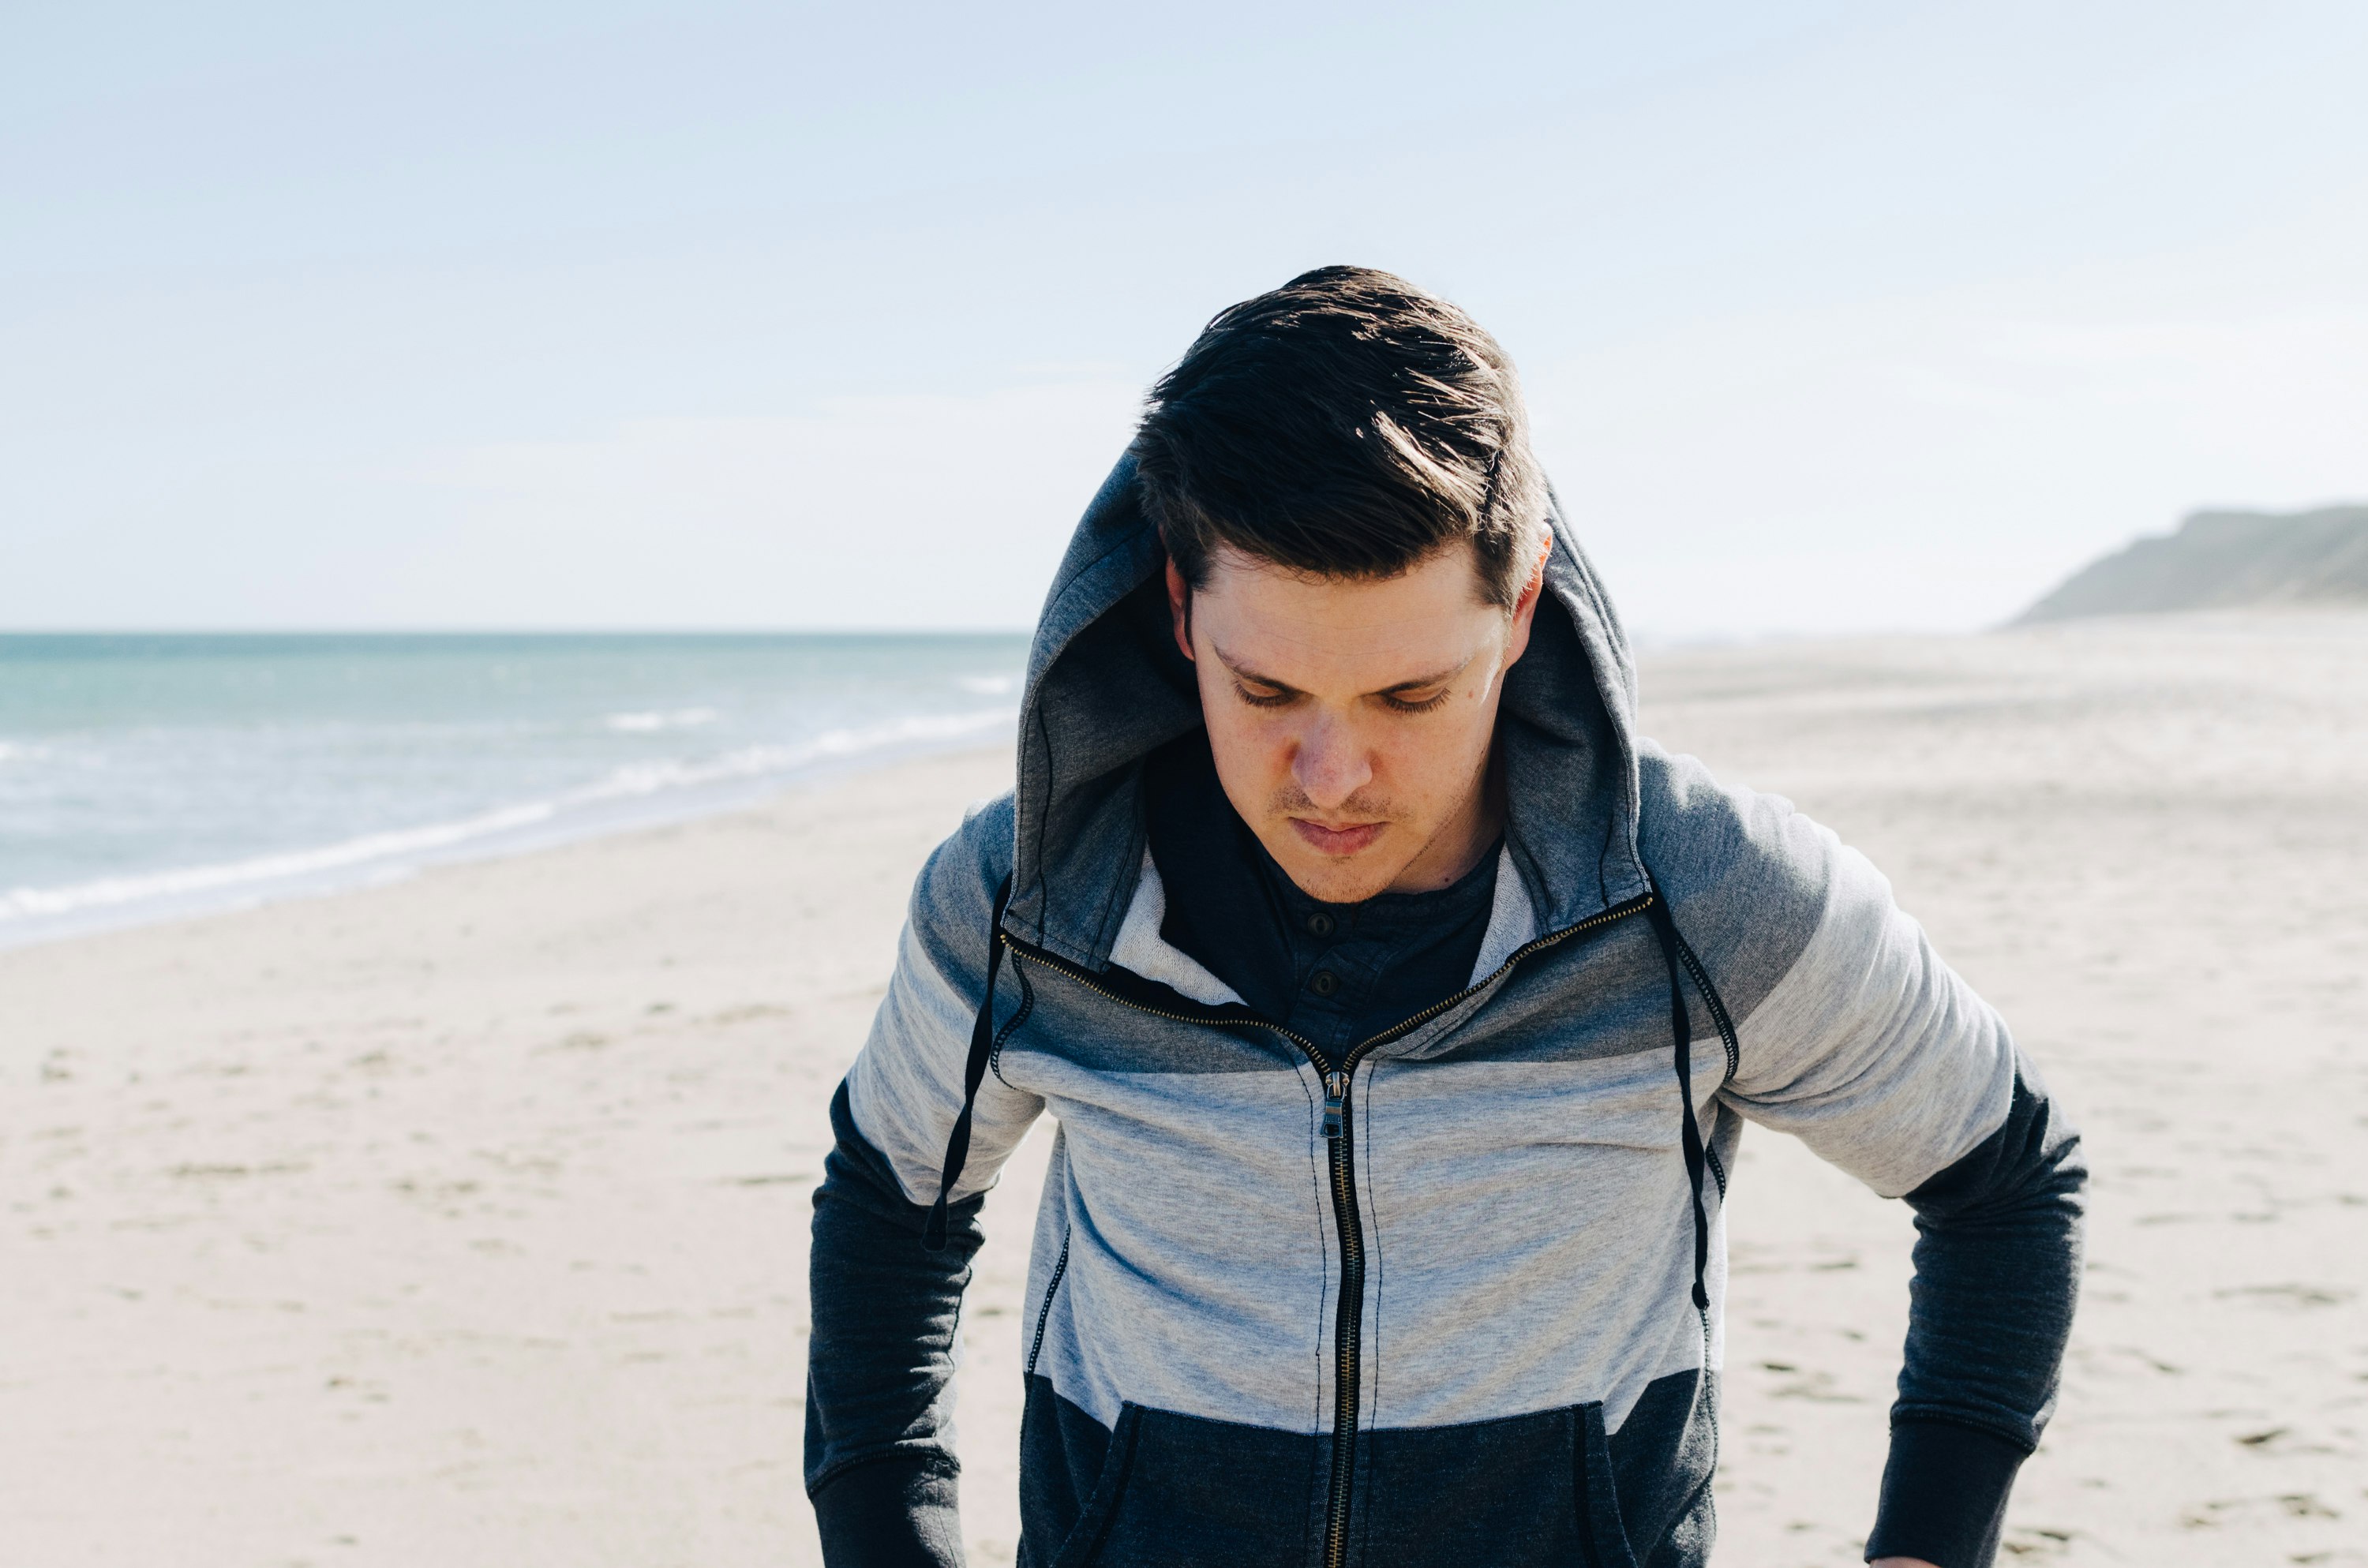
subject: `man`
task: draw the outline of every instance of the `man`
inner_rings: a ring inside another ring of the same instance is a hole
[[[1082,521],[1045,605],[1030,657],[1015,791],[974,814],[922,870],[889,995],[831,1111],[837,1139],[814,1220],[806,1481],[834,1567],[960,1562],[949,1395],[958,1317],[985,1188],[1039,1114],[1056,1119],[1026,1305],[1020,1562],[1038,1564],[1696,1565],[1711,1551],[1726,1179],[1745,1119],[1786,1132],[1918,1213],[1911,1320],[1871,1559],[1974,1568],[1992,1561],[2009,1484],[2048,1415],[2076,1290],[2081,1168],[2074,1135],[1995,1014],[1937,959],[1872,867],[1780,800],[1730,789],[1635,733],[1633,666],[1617,619],[1531,458],[1511,365],[1464,313],[1385,273],[1335,267],[1224,312],[1156,388],[1134,443]]]

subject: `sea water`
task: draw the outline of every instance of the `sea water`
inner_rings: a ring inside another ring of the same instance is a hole
[[[748,803],[799,779],[929,750],[1009,741],[1027,648],[1024,635],[0,635],[0,947],[397,878],[437,861],[508,852]]]

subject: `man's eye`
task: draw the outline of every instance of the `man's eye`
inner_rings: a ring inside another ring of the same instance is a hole
[[[1426,712],[1438,708],[1447,700],[1452,691],[1448,688],[1442,688],[1427,697],[1416,699],[1395,693],[1385,695],[1384,701],[1393,710],[1404,713],[1416,713]]]
[[[1282,706],[1290,700],[1292,695],[1289,691],[1261,692],[1236,682],[1235,690],[1243,701],[1254,707],[1271,708]]]

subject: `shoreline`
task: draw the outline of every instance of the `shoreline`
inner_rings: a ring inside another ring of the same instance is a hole
[[[235,861],[128,872],[63,888],[0,890],[0,954],[124,931],[394,885],[441,867],[503,859],[761,807],[777,796],[924,758],[986,749],[975,737],[1013,725],[1013,717],[996,714],[983,722],[966,722],[948,738],[901,740],[846,752],[825,745],[791,766],[751,778],[694,778],[664,790],[620,795],[603,809],[564,811],[599,804],[591,787],[569,796],[495,805],[464,820],[392,826],[335,844],[296,848]]]

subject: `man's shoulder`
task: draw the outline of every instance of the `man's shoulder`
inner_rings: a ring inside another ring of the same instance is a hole
[[[1797,810],[1786,798],[1721,780],[1699,758],[1640,743],[1639,844],[1645,862],[1683,934],[1711,969],[1731,1011],[1745,1013],[1793,966],[1822,920],[1845,853],[1835,835]]]
[[[1013,792],[971,803],[959,826],[931,851],[915,881],[909,911],[910,923],[929,945],[948,944],[966,951],[985,942],[993,918],[996,891],[1010,873],[1014,859],[1016,812]]]
[[[1640,744],[1639,845],[1654,875],[1677,899],[1697,894],[1703,884],[1725,888],[1731,894],[1759,884],[1770,896],[1824,887],[1841,845],[1834,834],[1799,811],[1790,799],[1719,778],[1699,757],[1668,751],[1648,741]]]

